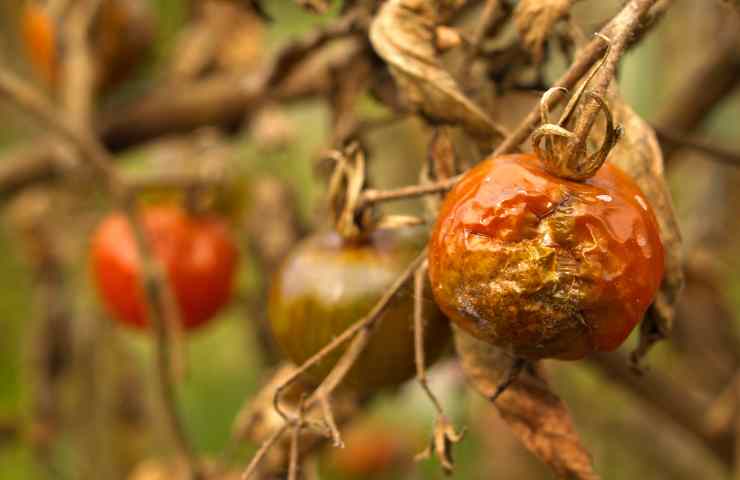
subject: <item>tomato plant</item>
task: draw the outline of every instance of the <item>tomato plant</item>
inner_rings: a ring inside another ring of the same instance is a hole
[[[163,205],[146,207],[141,214],[143,227],[155,257],[165,270],[180,312],[182,324],[186,329],[194,329],[204,325],[229,301],[237,266],[238,250],[223,219],[213,215],[195,216],[176,206]],[[141,262],[133,232],[125,216],[120,213],[113,213],[103,220],[93,235],[91,249],[93,277],[102,301],[114,318],[124,325],[137,328],[146,328],[149,323],[142,281]]]

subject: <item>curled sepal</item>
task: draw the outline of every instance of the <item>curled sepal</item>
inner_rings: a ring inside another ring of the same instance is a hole
[[[366,161],[364,153],[357,143],[352,143],[343,151],[331,151],[327,156],[336,163],[329,184],[329,211],[331,220],[337,231],[346,239],[357,239],[361,237],[369,220],[369,211],[365,210],[358,211],[358,204],[362,190],[366,182]]]
[[[532,133],[532,142],[534,150],[543,163],[545,169],[553,175],[571,180],[580,181],[587,179],[593,176],[603,164],[620,137],[622,128],[614,123],[613,116],[607,102],[599,95],[593,92],[586,92],[585,95],[595,100],[600,111],[605,115],[605,133],[600,149],[588,155],[585,146],[579,148],[576,135],[561,124],[569,117],[570,111],[566,113],[557,124],[547,123],[547,97],[552,94],[555,89],[550,89],[542,96],[541,107],[543,124]],[[574,152],[573,148],[578,148],[582,151]],[[545,147],[540,146],[545,139]]]
[[[452,455],[452,449],[453,445],[460,442],[464,438],[465,430],[457,432],[452,424],[446,416],[439,415],[436,422],[433,435],[429,446],[415,457],[415,461],[426,460],[435,455],[439,460],[443,470],[446,474],[451,474],[454,470],[454,463]]]

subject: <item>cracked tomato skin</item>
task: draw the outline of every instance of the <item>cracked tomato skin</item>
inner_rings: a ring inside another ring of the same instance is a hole
[[[444,313],[457,325],[478,338],[530,359],[550,358],[579,359],[594,351],[611,351],[618,347],[641,320],[656,294],[663,275],[664,253],[654,213],[636,184],[618,168],[607,163],[591,178],[582,183],[565,180],[546,173],[539,159],[532,155],[506,155],[489,158],[468,172],[448,195],[443,203],[431,240],[429,254],[429,274],[435,299]]]
[[[176,206],[163,205],[144,208],[141,216],[144,232],[150,242],[154,256],[164,268],[178,306],[183,327],[187,330],[195,329],[208,323],[220,309],[229,301],[237,266],[238,250],[230,235],[226,223],[216,216],[193,216]],[[141,277],[139,256],[135,240],[127,219],[123,214],[114,213],[103,220],[92,237],[91,251],[92,273],[100,298],[111,315],[123,325],[140,329],[148,328],[147,307]]]
[[[335,232],[317,234],[301,242],[287,259],[274,277],[269,300],[269,318],[274,337],[286,356],[296,364],[301,364],[370,311],[386,290],[403,272],[423,247],[425,236],[411,228],[412,232],[381,230],[371,233],[368,238],[358,243],[348,242]],[[379,319],[380,323],[365,350],[342,384],[361,393],[368,393],[384,387],[400,384],[414,375],[413,287],[410,281],[394,298]],[[449,324],[432,300],[430,291],[424,304],[425,326],[425,350],[430,363],[439,356],[450,336]],[[306,373],[314,383],[320,382],[335,365],[344,349],[340,349]]]

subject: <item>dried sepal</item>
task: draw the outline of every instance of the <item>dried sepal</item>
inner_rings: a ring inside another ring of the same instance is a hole
[[[452,449],[453,445],[460,442],[464,438],[465,430],[457,431],[447,417],[443,415],[439,415],[436,420],[433,434],[429,446],[423,451],[416,455],[415,460],[418,461],[429,459],[435,456],[439,461],[444,472],[449,475],[454,472],[454,461],[452,455]]]
[[[576,0],[521,0],[514,13],[515,23],[523,44],[530,53],[536,64],[542,62],[544,55],[544,45],[558,21],[566,17],[571,7]]]
[[[437,27],[442,23],[450,12],[455,10],[462,2],[447,1],[390,0],[385,2],[370,26],[370,40],[377,54],[386,61],[403,97],[409,105],[434,122],[460,125],[477,138],[486,139],[505,136],[506,132],[494,123],[484,111],[463,93],[458,83],[440,62],[436,42]]]
[[[553,471],[558,478],[569,478],[581,480],[593,480],[599,478],[593,469],[591,456],[582,444],[567,408],[560,398],[551,391],[542,373],[535,367],[523,371],[497,399],[494,405],[517,438]],[[516,359],[508,352],[476,339],[460,329],[454,328],[455,344],[463,369],[470,385],[488,400],[494,397],[500,385],[510,372]]]
[[[365,155],[357,143],[352,143],[343,151],[331,151],[327,156],[335,161],[334,169],[329,184],[329,211],[332,223],[336,229],[344,238],[351,239],[360,238],[369,221],[369,211],[365,210],[358,213],[357,208],[361,193],[366,181],[366,162]]]

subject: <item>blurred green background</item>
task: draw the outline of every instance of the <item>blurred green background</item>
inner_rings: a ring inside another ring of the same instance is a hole
[[[603,479],[633,479],[729,478],[729,471],[696,438],[641,402],[587,363],[552,363],[556,391],[566,400]],[[217,458],[227,446],[234,416],[255,391],[266,373],[258,341],[250,328],[245,303],[268,279],[260,277],[245,241],[237,299],[210,327],[187,338],[188,372],[178,391],[188,431],[200,453]],[[51,453],[60,478],[72,478],[77,453],[92,444],[101,457],[88,459],[91,465],[104,460],[114,447],[99,428],[88,425],[106,412],[85,410],[109,394],[105,381],[116,357],[111,350],[126,349],[134,369],[146,373],[147,382],[139,387],[145,396],[152,396],[152,345],[148,337],[114,328],[104,316],[88,283],[84,247],[62,267],[71,280],[68,292],[84,292],[66,299],[81,316],[82,328],[96,330],[96,341],[106,344],[92,349],[90,368],[98,370],[99,383],[70,388],[63,400],[79,410]],[[6,200],[0,227],[0,421],[29,418],[32,390],[27,369],[30,355],[28,337],[39,306],[25,235],[15,227]],[[627,56],[619,76],[624,96],[644,118],[655,119],[682,79],[703,60],[712,41],[712,28],[695,21],[699,2],[678,1],[659,28]],[[468,426],[468,437],[455,449],[457,469],[452,479],[551,478],[549,473],[517,443],[483,401],[467,393],[443,371],[432,382],[441,391],[457,425]],[[328,136],[329,113],[322,102],[312,101],[280,108],[293,129],[290,143],[277,149],[262,150],[249,135],[234,137],[237,169],[244,178],[269,173],[284,179],[296,191],[303,221],[312,224],[325,184],[315,179],[313,162]],[[730,194],[738,187],[738,173],[733,167],[721,166],[698,155],[682,154],[668,172],[682,226],[693,233],[708,211],[721,208],[733,213]],[[422,447],[434,417],[414,384],[395,394],[384,395],[373,401],[369,415],[394,433],[410,432],[412,451]],[[384,160],[374,165],[379,186],[415,183],[414,167],[400,167],[391,160],[417,154],[425,148],[424,129],[414,119],[373,135]],[[162,64],[170,57],[187,15],[182,0],[155,0],[158,22],[156,52],[134,81],[122,88],[111,102],[121,101],[146,91],[157,80]],[[737,214],[727,214],[708,245],[719,265],[719,285],[735,319],[740,311],[740,260],[733,232],[737,232]],[[289,0],[263,2],[274,21],[267,26],[266,52],[332,18],[334,12],[321,16],[306,13]],[[665,342],[648,357],[651,368],[684,386],[687,396],[704,397],[718,393],[700,388],[692,352]],[[17,437],[0,441],[0,479],[57,478],[39,467],[26,439],[35,433],[24,422]],[[733,93],[710,115],[697,133],[735,150],[740,149],[740,92]],[[19,112],[0,103],[0,155],[36,138],[41,132]],[[0,60],[27,77],[32,76],[17,42],[17,11],[12,1],[0,7],[2,35]],[[579,2],[574,14],[584,25],[594,26],[615,11],[617,2]],[[417,465],[416,470],[404,464],[381,478],[444,478],[434,460]],[[107,208],[106,202],[92,197],[83,225],[75,228],[76,244],[85,244],[84,233]],[[169,451],[160,425],[136,448],[150,456]],[[148,169],[146,152],[125,152],[130,172]],[[334,467],[328,453],[320,464],[321,478],[347,478]],[[255,448],[246,446],[235,455],[236,465],[245,465]],[[368,99],[366,107],[369,116],[383,115],[384,109]],[[687,234],[691,246],[703,244],[705,236]],[[697,322],[711,323],[713,318],[696,318]]]

